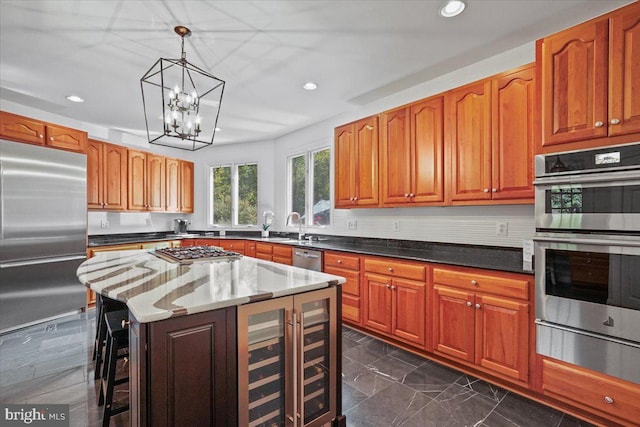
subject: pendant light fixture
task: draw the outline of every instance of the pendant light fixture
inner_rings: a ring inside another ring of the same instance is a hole
[[[190,37],[191,31],[185,26],[176,26],[173,31],[181,37],[181,59],[159,58],[141,79],[141,86],[147,133],[149,143],[194,151],[212,145],[216,130],[225,82],[206,71],[188,62],[184,47],[184,39]]]

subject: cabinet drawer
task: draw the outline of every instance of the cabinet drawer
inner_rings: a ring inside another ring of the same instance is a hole
[[[360,286],[359,273],[339,268],[330,267],[326,267],[324,270],[325,273],[344,277],[347,281],[341,285],[342,287],[343,294],[348,294],[352,296],[359,297],[360,295]]]
[[[274,245],[273,248],[273,254],[274,256],[281,257],[292,258],[292,248],[290,247],[278,245]]]
[[[272,260],[274,262],[287,265],[292,265],[292,258],[290,257],[281,257],[274,254]]]
[[[433,268],[433,278],[434,284],[443,284],[469,290],[486,292],[508,297],[517,298],[525,300],[529,300],[529,281],[490,275],[472,272],[466,272],[437,268]]]
[[[593,372],[569,365],[562,364],[551,360],[543,359],[543,389],[544,393],[554,398],[581,406],[585,405],[591,408],[631,421],[640,421],[640,387]]]
[[[255,243],[256,253],[271,254],[273,250],[273,246],[271,244],[259,243]]]
[[[383,260],[373,259],[365,259],[364,263],[365,271],[381,274],[388,276],[400,277],[410,279],[421,281],[426,281],[426,267],[422,265],[412,264],[406,264]]]
[[[324,260],[325,266],[329,266],[347,269],[355,270],[359,270],[359,257],[351,255],[346,255],[339,253],[325,252],[324,256]]]
[[[342,300],[342,318],[356,323],[360,323],[360,298],[353,297],[348,295],[343,295]]]
[[[219,242],[219,246],[226,250],[230,250],[238,252],[244,252],[245,248],[245,242],[243,241],[231,240],[220,240]]]
[[[196,242],[198,246],[218,246],[218,240],[214,239],[197,239]]]
[[[260,252],[256,252],[255,258],[268,261],[272,261],[272,255],[270,254]]]

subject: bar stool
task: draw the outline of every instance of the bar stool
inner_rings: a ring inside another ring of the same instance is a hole
[[[125,310],[127,307],[125,303],[117,301],[102,295],[98,295],[96,303],[96,332],[94,345],[93,360],[95,361],[94,380],[101,378],[102,365],[104,361],[103,356],[103,349],[105,344],[107,328],[105,322],[105,313],[113,311]]]
[[[105,363],[102,376],[98,401],[98,406],[104,405],[103,426],[109,426],[111,416],[115,415],[128,410],[129,406],[128,402],[120,407],[113,408],[113,404],[114,386],[129,382],[129,376],[116,379],[117,361],[128,356],[128,351],[121,353],[118,351],[124,349],[128,350],[128,310],[105,312],[106,334],[106,342]]]

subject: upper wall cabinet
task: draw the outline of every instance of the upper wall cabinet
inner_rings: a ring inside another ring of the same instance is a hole
[[[537,50],[537,60],[540,67],[541,81],[542,152],[564,151],[571,149],[606,145],[632,141],[634,137],[618,138],[613,137],[640,132],[640,32],[640,3],[634,3],[611,14],[571,28],[538,41]]]
[[[125,210],[127,206],[127,151],[126,147],[95,141],[89,139],[87,147],[87,200],[89,209],[108,210]]]
[[[165,158],[151,153],[129,150],[128,153],[128,210],[156,211],[164,211],[165,207]]]
[[[535,134],[535,121],[532,113],[535,105],[535,65],[531,64],[509,72],[453,90],[448,95],[448,107],[447,146],[450,166],[448,196],[453,204],[478,203],[531,203],[533,199],[533,158]]]
[[[443,169],[443,96],[438,96],[383,113],[381,127],[380,172],[381,206],[394,206],[442,204],[444,200]]]
[[[194,163],[180,160],[180,200],[179,211],[185,213],[194,213]]]
[[[0,137],[16,141],[47,146],[55,148],[84,153],[86,149],[87,141],[87,133],[79,130],[40,121],[10,113],[4,112],[0,112]]]
[[[180,160],[172,158],[165,158],[165,174],[166,178],[165,193],[165,210],[169,212],[177,212],[180,208],[180,188],[181,184],[180,173]]]
[[[335,135],[335,208],[374,207],[378,205],[378,116],[373,116],[336,128]]]

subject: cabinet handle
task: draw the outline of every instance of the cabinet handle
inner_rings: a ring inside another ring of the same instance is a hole
[[[52,135],[50,138],[50,141],[54,141],[54,137]]]
[[[470,283],[475,286],[479,285],[478,284],[476,280],[471,280],[471,281]]]
[[[297,391],[298,384],[297,355],[298,351],[297,320],[297,314],[294,310],[292,313],[291,311],[292,329],[292,364],[293,376],[292,380],[293,404],[292,411],[293,413],[291,418],[295,419],[295,415],[297,411],[297,397],[298,389]],[[295,426],[295,421],[292,420]]]
[[[357,201],[358,199],[358,197],[354,197],[354,199],[352,200]]]
[[[340,259],[338,259],[337,262],[338,264],[342,264],[342,260]]]
[[[386,286],[386,288],[390,288],[390,285],[388,283],[384,286]]]
[[[469,301],[467,301],[466,304],[469,308],[470,307],[472,306],[472,303]]]
[[[43,139],[44,135],[43,137],[43,134],[39,134],[39,138],[42,139]]]
[[[415,196],[414,193],[410,193],[409,195],[410,197],[414,197]]]
[[[612,125],[616,125],[620,123],[620,120],[616,118],[613,119],[612,118],[610,122]]]
[[[492,191],[494,193],[498,192],[497,191],[497,188],[492,188],[491,192]]]
[[[389,267],[388,270],[389,272],[393,272],[394,271],[392,267]]]
[[[478,303],[476,303],[475,306],[476,309],[480,309],[481,307],[482,306]]]
[[[596,121],[594,124],[595,127],[598,128],[602,127],[605,124],[601,121]]]
[[[392,285],[390,288],[391,290],[395,290],[396,288],[396,287]]]
[[[608,404],[613,404],[614,402],[613,398],[609,397],[610,396],[605,396],[604,398],[604,402]]]
[[[104,206],[108,206],[108,203],[106,202],[105,201]]]
[[[409,197],[409,195],[410,194],[406,193],[405,192],[404,197]]]
[[[490,189],[487,188],[483,189],[484,194],[485,193],[488,193],[490,191],[488,190]]]
[[[124,318],[121,322],[121,326],[122,328],[126,328],[130,325],[130,321],[128,320],[124,320]],[[605,399],[606,401],[606,398]]]

